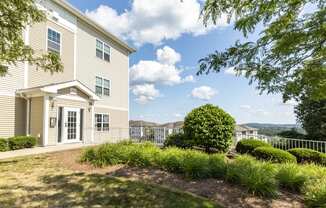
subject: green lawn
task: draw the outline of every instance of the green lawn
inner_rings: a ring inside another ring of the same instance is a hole
[[[220,207],[208,200],[188,193],[169,189],[161,186],[129,180],[125,178],[107,176],[104,174],[90,174],[83,172],[75,172],[57,164],[55,160],[49,156],[44,155],[10,160],[0,161],[0,206],[3,207],[96,207],[193,207]]]

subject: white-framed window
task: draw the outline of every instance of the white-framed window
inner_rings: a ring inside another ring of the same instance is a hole
[[[47,47],[48,52],[55,53],[59,55],[60,55],[61,47],[61,34],[58,32],[50,28],[48,28]]]
[[[109,115],[107,114],[100,113],[96,113],[95,116],[95,127],[96,131],[109,131]]]
[[[104,61],[110,62],[111,53],[111,49],[109,45],[98,39],[96,39],[96,56],[101,59],[106,60]]]
[[[95,93],[100,96],[110,96],[111,88],[111,81],[107,79],[102,78],[97,76],[96,79],[95,89]]]

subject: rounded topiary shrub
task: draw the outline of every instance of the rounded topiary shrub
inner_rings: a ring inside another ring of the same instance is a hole
[[[173,147],[171,146],[182,148],[190,148],[191,146],[190,142],[183,133],[177,133],[175,134],[169,135],[164,142],[164,147]]]
[[[8,149],[8,141],[6,139],[0,138],[0,152],[7,151]]]
[[[299,163],[312,162],[317,164],[321,164],[326,165],[326,163],[325,158],[326,158],[325,154],[319,152],[311,149],[303,148],[294,148],[289,150],[288,151],[288,152],[295,156],[297,160]]]
[[[263,146],[270,147],[271,147],[271,145],[263,141],[258,140],[254,139],[246,139],[238,142],[236,146],[236,151],[241,154],[251,154],[254,150],[255,148]]]
[[[289,152],[279,149],[271,147],[266,147],[262,146],[264,147],[257,147],[252,153],[252,155],[256,157],[258,159],[275,162],[278,163],[292,162],[296,162],[296,157],[289,153]]]
[[[206,151],[209,152],[211,148],[215,148],[217,150],[221,152],[226,152],[229,148],[231,144],[234,131],[235,123],[234,119],[227,113],[223,110],[216,106],[209,104],[207,104],[200,107],[194,109],[185,117],[184,126],[184,132],[186,136],[191,142],[193,145],[205,148]]]

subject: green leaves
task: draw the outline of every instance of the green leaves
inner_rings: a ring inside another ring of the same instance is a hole
[[[322,99],[326,97],[325,83],[326,83],[325,65],[326,57],[326,14],[325,3],[321,1],[289,0],[273,1],[253,0],[255,1],[247,0],[242,1],[234,0],[229,1],[223,0],[207,0],[203,9],[202,14],[204,24],[215,23],[222,14],[227,14],[233,16],[234,24],[234,29],[242,32],[245,37],[250,33],[254,32],[258,24],[262,24],[264,28],[259,37],[255,42],[248,42],[240,43],[238,40],[234,45],[222,52],[217,51],[198,61],[200,65],[197,75],[213,72],[219,72],[226,68],[233,67],[238,73],[238,75],[243,74],[249,79],[249,84],[257,82],[257,87],[261,92],[274,93],[283,93],[283,97],[285,101],[291,99],[299,99],[303,94],[308,93],[312,94],[314,99]]]
[[[0,76],[5,76],[8,72],[8,65],[15,65],[19,62],[23,62],[26,61],[30,64],[35,65],[39,68],[41,68],[45,71],[50,71],[51,73],[63,71],[63,66],[60,60],[59,56],[52,54],[46,54],[36,55],[31,47],[25,45],[23,38],[23,33],[26,26],[41,22],[46,20],[45,14],[37,8],[34,0],[2,0],[0,3]]]

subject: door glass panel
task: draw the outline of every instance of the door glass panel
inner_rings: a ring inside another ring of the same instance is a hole
[[[73,111],[68,111],[68,117],[67,121],[68,119],[67,128],[67,139],[69,140],[76,139],[77,137],[77,112]]]

